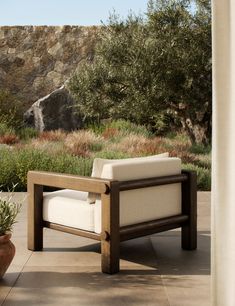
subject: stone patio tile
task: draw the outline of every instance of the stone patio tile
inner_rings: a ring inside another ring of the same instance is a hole
[[[80,244],[78,238],[76,245],[70,241],[65,242],[62,240],[58,242],[51,239],[45,239],[45,247],[43,251],[39,252],[33,252],[25,266],[29,267],[30,266],[98,266],[100,270],[101,261],[100,244],[86,238],[82,238]],[[132,266],[140,267],[144,266],[158,270],[157,269],[157,261],[155,253],[151,243],[150,238],[141,238],[121,243],[120,258],[121,258],[120,265],[121,267]],[[74,237],[76,236],[68,235]]]
[[[21,272],[21,271],[23,268],[22,266],[18,266],[13,264],[12,263],[8,270],[3,279],[0,280],[0,305],[2,305],[15,283]]]
[[[208,205],[208,203],[198,203],[198,230],[201,231],[210,231],[211,225],[211,216],[210,218],[211,212],[211,205]]]
[[[191,251],[181,250],[181,243],[180,234],[175,232],[172,236],[157,236],[151,237],[152,244],[156,254],[158,266],[159,270],[162,275],[207,275],[209,278],[210,272],[210,237],[207,233],[199,232],[198,237],[198,246],[197,250]]]
[[[171,306],[211,306],[210,299],[210,278],[206,275],[163,275],[162,277],[163,283],[165,287],[167,295],[169,301]]]
[[[8,296],[4,306],[22,306],[29,305],[33,306],[46,305],[67,305],[76,305],[87,306],[94,305],[99,306],[122,305],[135,306],[142,305],[150,306],[154,305],[165,306],[170,306],[163,286],[161,277],[153,271],[144,269],[138,270],[127,269],[118,274],[110,276],[103,274],[95,267],[50,267],[46,266],[36,267],[26,267]]]
[[[27,248],[27,243],[25,237],[17,237],[13,236],[12,241],[14,244],[16,248],[16,254],[12,262],[13,265],[20,266],[24,266],[32,254],[32,251],[29,251]]]
[[[211,193],[210,191],[202,192],[199,191],[197,194],[197,198],[198,202],[205,202],[210,203],[211,199]]]

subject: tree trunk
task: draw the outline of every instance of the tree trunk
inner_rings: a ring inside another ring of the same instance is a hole
[[[210,136],[210,130],[208,122],[205,122],[195,123],[189,118],[187,118],[183,123],[185,129],[189,136],[192,143],[197,144],[201,144],[206,145],[210,144],[211,141]]]

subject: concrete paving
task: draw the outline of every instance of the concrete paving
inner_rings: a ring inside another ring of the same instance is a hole
[[[100,245],[93,240],[45,229],[45,236],[44,250],[40,252],[32,252],[27,250],[27,214],[25,193],[16,193],[15,198],[18,202],[24,201],[18,222],[15,226],[12,240],[16,247],[17,253],[4,279],[0,281],[0,304],[5,306],[52,305],[61,306],[65,305],[88,306],[92,305],[103,306],[127,305],[156,306],[210,306],[210,192],[198,192],[198,251],[182,251],[180,245],[180,230],[176,230],[123,242],[121,246],[121,273],[109,276],[101,273],[100,264]]]

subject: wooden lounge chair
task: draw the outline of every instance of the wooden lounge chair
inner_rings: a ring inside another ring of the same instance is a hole
[[[43,247],[43,227],[91,238],[101,242],[101,252],[102,272],[111,274],[119,272],[119,256],[120,242],[131,239],[180,227],[182,228],[182,248],[186,250],[194,250],[197,246],[197,219],[196,176],[195,172],[181,170],[181,160],[177,158],[170,158],[154,156],[112,161],[95,158],[92,177],[84,177],[72,175],[33,171],[28,172],[28,191],[29,195],[28,218],[28,249],[39,252]],[[50,186],[59,188],[60,190],[43,195],[43,186]]]

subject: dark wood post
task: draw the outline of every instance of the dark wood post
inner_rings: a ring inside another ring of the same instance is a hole
[[[42,215],[43,193],[43,186],[34,184],[28,178],[28,249],[34,251],[38,251],[42,250],[43,246],[43,228],[42,223],[43,225]]]
[[[102,260],[101,258],[102,272],[104,273],[113,274],[119,272],[120,266],[119,268],[120,246],[120,233],[119,210],[119,186],[118,182],[112,181],[110,183],[110,193],[101,195],[102,207],[102,222],[101,245],[101,254]]]
[[[182,248],[186,250],[193,250],[197,248],[197,177],[196,172],[183,170],[182,173],[187,175],[188,179],[186,181],[182,182],[182,214],[187,215],[188,215],[189,218],[187,222],[183,224],[182,229]]]

